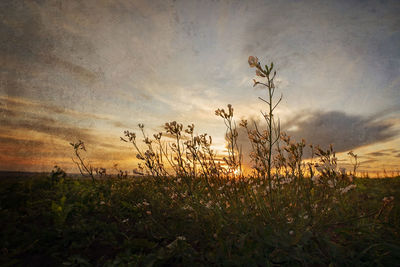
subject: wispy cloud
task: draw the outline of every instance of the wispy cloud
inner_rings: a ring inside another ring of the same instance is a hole
[[[374,157],[378,157],[387,156],[388,154],[383,152],[379,152],[380,151],[376,152],[371,152],[366,155],[368,155]]]

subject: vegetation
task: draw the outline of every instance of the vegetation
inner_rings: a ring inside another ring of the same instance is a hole
[[[1,266],[38,266],[87,266],[94,265],[115,266],[206,265],[225,265],[260,266],[276,265],[299,266],[303,265],[334,266],[395,266],[400,260],[400,204],[398,198],[392,199],[387,196],[400,196],[400,178],[378,179],[355,179],[356,188],[346,194],[333,193],[331,188],[317,189],[302,195],[300,199],[282,193],[274,203],[279,207],[272,211],[266,196],[268,187],[260,179],[238,180],[212,180],[209,185],[203,180],[195,179],[191,185],[181,178],[158,179],[153,177],[138,178],[114,178],[99,180],[94,186],[90,180],[61,179],[53,184],[50,179],[36,179],[20,181],[2,180],[0,189]],[[306,179],[305,184],[311,187],[311,179]]]
[[[175,121],[165,124],[164,131],[150,137],[145,133],[143,124],[138,124],[144,143],[139,143],[135,132],[125,131],[121,140],[132,145],[140,162],[133,178],[118,168],[118,176],[110,176],[105,169],[92,166],[83,158],[84,142],[71,143],[75,157],[74,161],[82,175],[91,179],[72,179],[57,165],[48,178],[15,181],[3,180],[0,189],[1,265],[58,266],[88,266],[92,265],[119,266],[219,265],[224,266],[331,266],[394,265],[400,261],[400,218],[399,199],[400,177],[389,179],[359,179],[355,177],[358,165],[357,154],[349,152],[355,168],[349,172],[339,168],[332,146],[327,149],[311,146],[312,158],[306,161],[303,157],[306,141],[296,142],[280,131],[279,120],[273,116],[281,98],[274,102],[275,89],[273,63],[262,68],[256,57],[249,57],[249,64],[265,82],[254,81],[254,85],[266,86],[267,94],[267,112],[262,113],[267,128],[242,120],[239,126],[245,128],[252,145],[252,172],[245,173],[233,108],[216,110],[216,115],[222,118],[226,126],[227,152],[225,156],[217,155],[212,148],[212,138],[206,134],[195,135],[193,124],[185,128]]]

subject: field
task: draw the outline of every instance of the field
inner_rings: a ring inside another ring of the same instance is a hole
[[[247,156],[252,165],[245,167],[232,105],[216,110],[215,114],[222,119],[226,127],[226,151],[220,156],[213,149],[212,138],[206,134],[196,134],[193,123],[185,127],[175,121],[165,123],[164,131],[148,136],[142,123],[138,125],[143,140],[133,132],[125,131],[121,141],[133,146],[138,164],[133,176],[114,166],[118,174],[110,175],[108,170],[100,166],[93,166],[85,154],[86,148],[83,141],[71,143],[74,153],[73,161],[82,176],[69,176],[57,165],[50,174],[25,178],[7,176],[0,183],[1,253],[0,264],[4,266],[187,266],[392,266],[400,264],[400,178],[375,179],[357,178],[357,169],[360,164],[358,155],[349,150],[351,171],[340,166],[332,145],[326,151],[318,146],[306,145],[306,140],[296,141],[280,130],[280,120],[275,118],[274,111],[282,99],[274,101],[275,92],[273,63],[263,68],[255,56],[248,59],[250,67],[256,68],[256,75],[266,79],[265,83],[254,80],[254,84],[266,87],[267,99],[262,99],[267,105],[267,111],[262,113],[265,123],[261,125],[243,119],[239,125],[247,134],[253,151]]]
[[[314,186],[311,179],[305,178],[301,182],[307,190],[300,192],[291,191],[295,183],[287,183],[280,188],[287,188],[275,194],[272,207],[266,184],[262,179],[216,179],[207,181],[203,179],[146,177],[136,178],[113,178],[97,179],[95,183],[87,179],[64,178],[55,175],[24,179],[2,179],[0,187],[1,266],[166,266],[170,265],[185,266],[192,265],[247,266],[396,266],[400,261],[400,178],[378,179],[355,179],[355,187],[345,193],[326,192],[327,188]]]

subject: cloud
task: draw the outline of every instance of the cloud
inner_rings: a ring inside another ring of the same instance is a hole
[[[393,129],[394,125],[390,122],[383,120],[375,119],[371,120],[368,116],[354,115],[347,114],[341,111],[304,111],[294,117],[286,123],[282,125],[282,129],[286,130],[288,134],[299,140],[303,138],[308,142],[323,147],[327,147],[332,143],[337,152],[342,152],[354,149],[361,146],[369,145],[390,140],[394,137],[398,136],[398,132]]]
[[[40,51],[52,51],[54,48],[54,42],[49,37],[41,18],[40,10],[34,4],[26,3],[23,4],[18,1],[7,0],[1,2],[0,8],[7,12],[2,12],[2,17],[0,21],[0,33],[4,41],[1,44],[1,48],[0,55],[6,55],[13,56],[19,59],[29,62],[35,61]]]
[[[1,123],[3,127],[11,128],[16,130],[17,129],[21,131],[34,131],[40,133],[46,134],[52,137],[60,138],[60,139],[68,141],[80,139],[89,142],[94,142],[95,140],[94,136],[90,130],[81,128],[71,125],[60,124],[56,121],[52,119],[43,117],[30,118],[26,117],[23,119],[16,120],[0,119],[0,123]]]
[[[365,154],[368,156],[376,157],[389,156],[396,156],[400,151],[400,150],[396,149],[385,149],[381,150],[372,152]]]
[[[2,147],[6,146],[15,147],[19,147],[17,146],[23,147],[27,150],[31,151],[32,150],[42,147],[45,144],[44,141],[38,140],[31,140],[21,139],[10,137],[6,137],[0,136],[0,144],[2,144]]]
[[[0,133],[8,129],[21,133],[31,131],[48,135],[53,138],[61,139],[67,141],[72,141],[76,139],[81,139],[90,142],[95,142],[96,138],[90,129],[82,128],[68,122],[62,121],[51,115],[42,115],[25,109],[9,109],[6,104],[5,105],[0,106],[0,123],[2,126]],[[26,134],[28,138],[28,134]]]
[[[73,77],[78,79],[83,82],[85,82],[89,84],[91,84],[98,80],[98,78],[102,75],[101,73],[97,73],[79,65],[71,62],[69,61],[56,56],[48,55],[50,54],[46,54],[41,56],[44,63],[49,65],[53,67],[58,67],[70,73]]]
[[[88,89],[103,78],[102,70],[95,68],[94,64],[88,60],[95,51],[87,39],[77,37],[76,34],[57,28],[57,19],[62,17],[57,15],[62,5],[54,6],[48,1],[11,1],[7,0],[1,2],[0,7],[3,12],[0,21],[0,35],[2,39],[0,43],[0,63],[3,67],[0,77],[0,95],[12,97],[25,97],[33,99],[44,99],[48,101],[55,101],[64,106],[87,100],[93,94]],[[77,57],[77,50],[86,52],[85,57]],[[72,103],[65,103],[66,99]]]
[[[97,114],[86,112],[79,112],[75,110],[60,106],[43,103],[19,97],[10,97],[0,96],[0,112],[5,118],[10,117],[17,117],[22,118],[26,116],[33,118],[37,118],[46,114],[47,119],[51,119],[61,121],[61,117],[65,117],[69,124],[73,124],[75,120],[76,121],[88,120],[91,121],[102,121],[107,123],[115,127],[122,128],[130,128],[127,124],[120,121],[112,116],[104,114]]]
[[[361,161],[360,164],[361,165],[364,167],[366,167],[369,165],[365,166],[364,164],[368,164],[378,162],[378,160],[376,159],[368,159],[370,160]]]
[[[371,152],[366,155],[368,155],[374,157],[378,157],[385,156],[389,155],[387,153],[376,151],[378,152]]]
[[[45,28],[40,18],[40,12],[31,5],[24,5],[17,1],[2,1],[1,6],[3,16],[0,20],[0,35],[3,40],[0,45],[0,62],[5,69],[1,72],[2,88],[6,94],[16,96],[28,93],[28,89],[23,87],[23,81],[33,78],[33,75],[36,73],[35,66],[40,57],[40,52],[43,51],[51,52],[54,48],[54,44],[46,33]]]

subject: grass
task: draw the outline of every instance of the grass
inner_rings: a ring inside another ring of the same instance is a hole
[[[38,266],[152,266],[173,265],[267,266],[393,266],[400,262],[400,211],[399,206],[400,178],[384,179],[357,179],[354,183],[358,186],[334,201],[323,201],[324,197],[317,197],[320,188],[310,192],[315,198],[312,203],[321,203],[314,211],[293,202],[294,198],[277,193],[275,199],[276,210],[269,207],[266,191],[266,184],[259,179],[223,180],[214,180],[207,183],[203,179],[142,177],[121,179],[113,178],[98,180],[95,185],[87,179],[74,179],[62,178],[57,181],[44,177],[27,180],[2,180],[0,190],[1,244],[1,266]],[[396,196],[394,200],[383,202],[383,197]],[[312,184],[311,179],[304,179],[306,183]],[[304,202],[312,195],[302,197]]]

